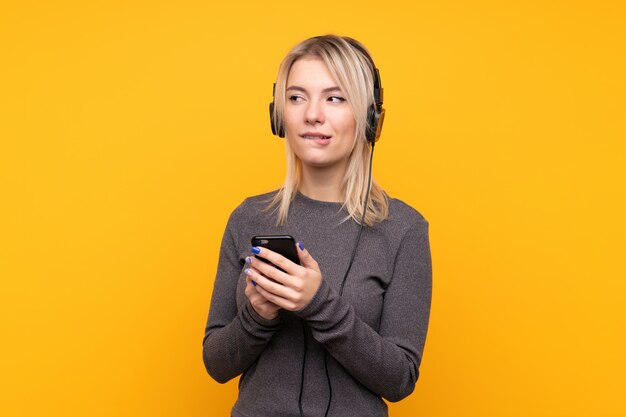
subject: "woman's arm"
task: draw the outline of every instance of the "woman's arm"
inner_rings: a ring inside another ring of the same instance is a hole
[[[396,258],[392,279],[385,292],[379,331],[378,333],[356,315],[353,307],[326,283],[322,282],[319,290],[309,305],[297,313],[307,321],[312,330],[314,338],[323,344],[331,355],[356,379],[368,388],[390,401],[400,401],[412,392],[419,375],[419,369],[427,331],[430,309],[432,285],[431,276],[431,261],[428,237],[428,224],[423,220],[411,227],[402,239]]]
[[[280,316],[270,320],[261,317],[254,309],[247,298],[238,306],[237,299],[237,287],[240,280],[245,281],[240,260],[234,231],[237,227],[237,209],[229,219],[221,244],[217,275],[215,280],[210,309],[203,342],[203,360],[208,373],[218,382],[223,383],[241,374],[254,362],[270,340],[280,323]]]
[[[253,261],[254,268],[249,273],[261,286],[260,292],[268,299],[302,317],[310,327],[314,338],[324,345],[330,354],[356,379],[372,391],[391,401],[398,401],[411,393],[417,380],[428,324],[431,296],[431,264],[427,222],[422,218],[406,231],[396,254],[392,278],[385,292],[379,330],[376,331],[357,316],[352,305],[340,296],[321,276],[315,262],[305,250],[301,255],[302,267],[293,265],[271,253],[260,253],[289,273],[282,273]],[[311,287],[315,288],[313,295],[308,297]],[[269,277],[280,283],[272,282],[265,277]]]

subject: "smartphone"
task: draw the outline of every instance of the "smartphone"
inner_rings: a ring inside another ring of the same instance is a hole
[[[289,235],[266,235],[264,236],[254,236],[251,240],[252,246],[263,247],[280,254],[286,258],[299,265],[300,264],[299,257],[297,252],[295,239]],[[263,258],[256,257],[267,263],[271,263]]]

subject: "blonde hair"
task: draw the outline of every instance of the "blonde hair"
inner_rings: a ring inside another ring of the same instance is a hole
[[[348,212],[346,219],[352,218],[360,224],[363,213],[363,205],[367,192],[370,151],[366,137],[368,107],[374,104],[374,64],[365,47],[354,39],[332,35],[325,35],[311,38],[303,41],[292,48],[280,65],[276,81],[274,95],[274,111],[272,115],[274,126],[284,126],[282,121],[285,107],[287,79],[292,66],[298,59],[309,56],[320,58],[324,62],[344,93],[354,115],[356,124],[355,143],[349,158],[349,162],[341,185],[344,192],[343,206]],[[302,164],[286,140],[287,171],[284,184],[271,201],[268,208],[277,211],[277,225],[284,225],[288,216],[289,207],[295,196],[301,181]],[[365,216],[364,223],[370,226],[387,218],[389,210],[387,196],[379,185],[372,179],[371,189]]]

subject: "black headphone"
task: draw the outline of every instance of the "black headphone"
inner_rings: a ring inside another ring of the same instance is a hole
[[[370,63],[374,80],[374,104],[370,105],[367,111],[367,119],[366,138],[369,143],[375,143],[380,137],[385,114],[385,109],[382,107],[383,103],[383,89],[381,85],[379,72],[374,63],[372,58],[362,45],[350,38],[343,38],[355,49],[365,56]],[[281,138],[285,138],[285,131],[282,121],[274,122],[274,102],[275,88],[276,84],[274,82],[273,89],[273,99],[269,106],[271,129],[273,134]]]

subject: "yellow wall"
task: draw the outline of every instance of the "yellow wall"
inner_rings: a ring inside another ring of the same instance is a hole
[[[305,37],[331,32],[357,37],[371,49],[381,71],[388,117],[375,160],[375,175],[387,190],[418,208],[430,220],[434,270],[432,317],[420,380],[413,396],[391,407],[392,416],[625,416],[626,292],[626,195],[626,15],[623,1],[448,1],[390,2],[280,0],[261,5],[249,2],[158,1],[3,1],[0,6],[0,274],[1,416],[226,416],[236,396],[236,380],[220,386],[206,375],[201,360],[201,343],[221,236],[228,214],[244,197],[277,188],[284,172],[282,142],[270,135],[267,107],[278,62],[292,45]]]

